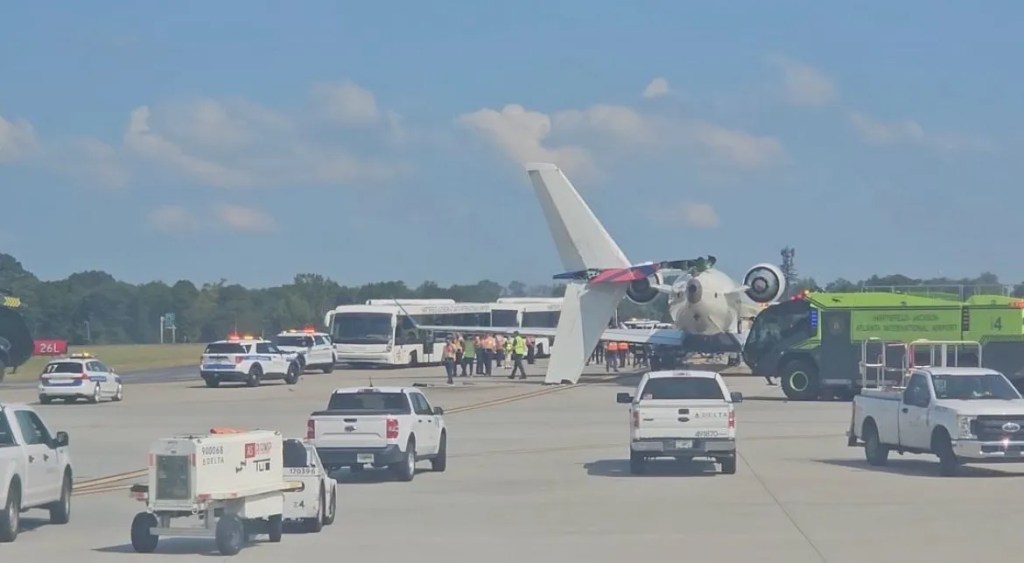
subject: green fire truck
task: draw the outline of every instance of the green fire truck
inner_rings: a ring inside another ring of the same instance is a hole
[[[785,395],[792,400],[812,400],[831,395],[848,400],[861,388],[862,366],[877,362],[877,357],[867,358],[865,340],[909,344],[917,340],[975,342],[981,346],[981,366],[1000,371],[1019,388],[1024,388],[1024,300],[1003,295],[974,295],[962,301],[957,295],[932,294],[920,295],[906,293],[865,291],[845,293],[805,292],[766,308],[754,320],[743,347],[743,359],[754,375],[779,378]],[[912,363],[898,353],[887,358],[887,367],[930,365],[927,358],[915,357]]]

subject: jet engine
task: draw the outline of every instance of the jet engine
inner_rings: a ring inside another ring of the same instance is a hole
[[[663,280],[660,274],[656,272],[647,278],[636,280],[630,283],[626,293],[627,297],[633,302],[637,304],[645,304],[654,300],[658,296],[659,291],[652,287],[652,284],[662,284]]]
[[[746,273],[743,283],[748,287],[745,293],[752,300],[757,303],[769,303],[779,299],[786,291],[786,281],[781,269],[771,263],[762,263],[754,266]]]

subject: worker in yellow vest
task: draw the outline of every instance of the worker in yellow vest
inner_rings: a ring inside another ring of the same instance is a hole
[[[519,379],[526,379],[525,367],[523,365],[523,359],[527,352],[526,341],[516,330],[509,342],[511,349],[511,354],[513,364],[511,374],[507,377],[513,380],[518,370],[520,374]]]

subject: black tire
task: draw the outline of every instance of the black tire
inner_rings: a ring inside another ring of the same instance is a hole
[[[737,456],[731,456],[729,457],[723,457],[719,459],[721,466],[721,473],[731,475],[736,473],[737,465]]]
[[[630,473],[636,475],[644,474],[646,471],[646,458],[642,455],[636,452],[630,451]]]
[[[7,502],[2,512],[0,512],[0,543],[7,543],[15,541],[20,531],[21,491],[19,483],[12,482],[8,487]]]
[[[336,491],[336,487],[331,490],[331,497],[329,505],[329,509],[324,511],[323,523],[325,526],[333,524],[336,518],[337,502]]]
[[[98,383],[94,388],[93,394],[87,399],[90,404],[96,404],[100,402],[100,389]]]
[[[322,530],[323,526],[324,515],[326,511],[325,506],[325,495],[323,490],[321,489],[320,493],[317,513],[315,517],[305,519],[305,531],[308,533],[318,533]]]
[[[391,468],[394,472],[397,479],[404,482],[412,481],[415,475],[415,441],[410,437],[406,450],[403,461],[392,465]]]
[[[219,380],[218,380],[214,377],[210,377],[208,378],[204,378],[206,386],[206,387],[211,388],[215,388],[219,387]]]
[[[47,405],[51,403],[53,399],[50,397],[44,395],[40,395],[39,398],[39,403],[43,405]]]
[[[283,517],[280,513],[276,515],[271,515],[268,519],[268,530],[269,542],[274,543],[278,543],[281,541],[283,534]]]
[[[72,481],[70,471],[66,470],[64,475],[60,499],[48,507],[50,515],[50,523],[59,525],[66,524],[70,521],[71,507]]]
[[[334,370],[336,365],[336,357],[332,355],[331,363],[327,366],[325,366],[322,370],[324,374],[329,374],[333,373]]]
[[[442,431],[440,438],[438,454],[431,460],[432,470],[436,472],[443,472],[446,470],[447,460],[447,447],[446,443],[447,439],[446,435],[446,431]]]
[[[246,532],[245,527],[242,521],[237,515],[231,514],[225,514],[217,521],[215,532],[215,538],[218,549],[222,555],[228,556],[237,554],[241,549],[246,538]]]
[[[410,359],[409,364],[412,367],[417,367],[419,364],[418,359],[418,355],[416,351],[412,351],[410,355]]]
[[[813,362],[803,359],[795,359],[786,362],[779,374],[782,382],[782,389],[787,398],[792,400],[807,401],[817,399],[820,393],[820,381],[818,371]]]
[[[150,529],[159,525],[159,521],[154,514],[146,512],[140,512],[134,518],[131,525],[131,543],[136,552],[143,553],[152,553],[156,549],[159,540],[159,536],[152,533]]]
[[[263,372],[262,367],[258,364],[253,364],[248,372],[248,376],[246,381],[246,385],[250,387],[256,387],[260,385]]]
[[[950,477],[955,476],[958,472],[960,463],[955,454],[952,447],[951,440],[947,432],[937,428],[932,438],[932,449],[939,459],[939,472],[941,476]]]
[[[0,382],[4,382],[3,381],[6,375],[6,368],[7,370],[5,359],[1,357],[0,358]]]
[[[887,464],[888,457],[890,449],[882,444],[879,437],[876,426],[873,421],[870,420],[864,423],[863,435],[865,456],[868,463],[873,466],[883,466]]]
[[[285,378],[285,383],[289,385],[293,385],[298,382],[299,376],[300,371],[296,363],[291,363],[288,368]]]

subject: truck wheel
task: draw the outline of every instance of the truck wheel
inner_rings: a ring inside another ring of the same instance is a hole
[[[209,377],[204,379],[207,388],[217,388],[219,385],[219,380],[218,380],[214,377]]]
[[[784,394],[791,400],[807,401],[816,399],[819,395],[820,382],[816,367],[812,362],[802,359],[797,359],[787,362],[781,371],[782,387]]]
[[[436,472],[444,472],[446,469],[447,458],[446,453],[447,446],[446,445],[446,432],[442,432],[440,438],[439,451],[435,458],[431,459],[432,470]]]
[[[410,438],[406,449],[405,456],[403,461],[392,466],[393,469],[398,479],[407,482],[412,481],[415,475],[415,442]]]
[[[939,470],[941,476],[956,476],[960,464],[953,450],[950,438],[946,432],[942,430],[936,430],[932,439],[932,451],[939,457]]]
[[[241,549],[246,536],[245,528],[243,522],[237,515],[231,514],[225,514],[217,521],[215,532],[215,537],[216,543],[221,554],[229,556],[237,554]]]
[[[630,453],[630,473],[635,475],[644,474],[646,469],[646,459],[640,454],[631,450]]]
[[[323,525],[330,525],[334,523],[336,516],[336,506],[337,502],[336,495],[336,488],[332,488],[331,497],[328,509],[324,512]]]
[[[322,370],[324,374],[330,374],[334,371],[336,363],[336,357],[332,356],[331,361],[329,365],[325,366]]]
[[[304,519],[305,531],[308,533],[318,533],[322,530],[325,511],[325,495],[323,490],[321,489],[319,497],[317,512],[315,517]]]
[[[131,543],[136,552],[143,553],[149,553],[154,552],[158,544],[159,536],[152,533],[151,528],[159,526],[159,522],[157,518],[154,514],[146,512],[140,512],[134,518],[131,525]]]
[[[278,543],[281,541],[283,533],[283,517],[280,513],[276,515],[271,515],[268,519],[268,530],[269,542],[274,543]]]
[[[731,456],[729,457],[724,457],[719,459],[721,465],[722,473],[731,475],[736,473],[737,463],[737,456]]]
[[[21,510],[20,487],[16,484],[12,482],[9,486],[7,498],[7,503],[2,513],[0,513],[0,542],[5,543],[13,542],[17,538],[20,528],[20,514]]]
[[[263,372],[262,368],[259,364],[255,364],[249,369],[248,376],[246,382],[247,386],[252,387],[256,387],[260,385]]]
[[[297,383],[299,378],[299,367],[293,363],[289,365],[285,379],[285,383],[289,385],[293,385]]]
[[[873,421],[865,424],[863,432],[865,445],[864,448],[865,456],[868,463],[873,466],[881,466],[886,465],[889,452],[889,448],[881,444],[877,429]]]
[[[92,394],[88,399],[88,402],[94,404],[100,402],[100,389],[99,384],[94,385],[94,390]]]
[[[65,471],[62,487],[60,499],[49,507],[50,517],[51,524],[66,524],[70,521],[71,503],[72,481],[71,476],[69,471]]]

